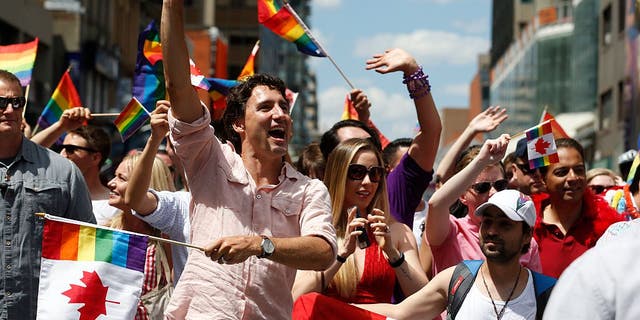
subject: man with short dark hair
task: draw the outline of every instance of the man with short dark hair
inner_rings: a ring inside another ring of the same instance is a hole
[[[521,254],[528,252],[536,217],[534,205],[530,197],[515,190],[504,190],[494,194],[487,202],[478,207],[474,214],[483,217],[480,229],[480,245],[486,261],[465,261],[457,266],[448,268],[435,276],[426,286],[397,305],[385,304],[357,305],[362,308],[397,319],[432,319],[446,309],[451,319],[487,319],[491,318],[526,319],[538,319],[541,315],[555,280],[536,273],[522,266],[519,261]],[[465,286],[466,293],[462,284],[468,281],[472,282],[470,286]],[[461,304],[454,305],[457,297],[462,299]],[[462,272],[466,267],[469,273]],[[472,271],[471,266],[476,266]]]
[[[531,169],[529,165],[527,147],[527,138],[523,138],[518,141],[515,153],[514,154],[514,160],[510,167],[504,168],[507,170],[511,170],[513,182],[517,187],[518,190],[527,195],[532,195],[547,191],[546,190],[545,185],[541,175],[538,169]]]
[[[16,76],[4,70],[0,70],[0,227],[2,231],[0,257],[2,264],[0,274],[0,319],[35,319],[36,315],[44,219],[36,217],[35,213],[42,212],[71,219],[95,223],[87,187],[78,168],[59,155],[34,143],[24,137],[21,130],[22,112],[26,102],[20,82]]]
[[[190,82],[188,54],[184,37],[184,5],[182,0],[164,0],[162,12],[161,36],[165,77],[171,102],[169,116],[170,138],[184,167],[192,197],[190,217],[192,243],[205,248],[205,252],[192,250],[166,312],[167,319],[290,319],[293,305],[291,290],[297,269],[324,270],[336,259],[335,231],[331,222],[330,198],[327,189],[321,181],[304,176],[284,161],[293,129],[284,83],[277,77],[257,73],[232,89],[227,97],[227,106],[223,119],[226,135],[234,141],[235,147],[221,142],[215,137],[208,110],[201,103]]]

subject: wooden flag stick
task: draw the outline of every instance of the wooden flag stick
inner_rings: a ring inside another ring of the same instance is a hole
[[[118,116],[121,114],[119,113],[98,113],[96,114],[92,114],[93,117],[103,117]]]
[[[23,106],[22,115],[23,119],[24,119],[26,112],[27,107],[29,99],[30,84],[29,83],[26,87],[25,92],[25,105]]]
[[[37,216],[43,218],[61,222],[69,223],[91,227],[101,229],[116,231],[121,232],[147,237],[150,239],[165,243],[173,244],[192,248],[200,250],[205,251],[204,247],[202,247],[188,243],[182,242],[149,235],[145,234],[137,233],[124,230],[111,228],[98,225],[70,219],[53,216],[45,213],[40,212],[34,214]]]
[[[527,131],[531,129],[531,128],[524,130],[517,133],[513,135],[511,135],[511,139],[513,139],[519,136],[524,135]],[[551,120],[552,119],[545,121],[537,125],[536,127],[539,126],[549,123]]]

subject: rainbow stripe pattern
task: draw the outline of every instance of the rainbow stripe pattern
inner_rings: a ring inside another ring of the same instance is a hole
[[[35,61],[38,44],[38,37],[34,40],[27,43],[4,46],[0,46],[0,69],[6,70],[12,73],[18,77],[22,86],[24,87],[29,85],[31,79],[33,66]]]
[[[146,121],[150,118],[150,114],[140,102],[134,97],[131,100],[115,120],[114,123],[121,136],[123,142],[129,138],[139,129],[143,126]]]
[[[96,228],[96,226],[76,224],[57,220],[45,219],[42,244],[42,257],[48,259],[78,261],[101,261],[140,272],[144,272],[146,251],[148,238],[144,236],[107,229]]]
[[[68,69],[63,75],[60,80],[49,101],[43,110],[37,122],[39,128],[43,129],[48,127],[59,120],[64,110],[76,107],[81,107],[82,103],[76,88],[71,78]]]
[[[160,41],[159,33],[154,21],[151,21],[138,37],[138,50],[136,64],[134,72],[132,93],[144,106],[148,110],[154,110],[156,102],[166,97],[166,92],[162,58],[162,51]]]
[[[297,15],[289,6],[280,7],[274,0],[257,0],[258,10],[258,21],[279,36],[291,42],[295,43],[299,51],[308,55],[320,57],[326,57],[326,54],[307,31],[306,27],[296,19]]]
[[[532,169],[549,165],[550,164],[559,162],[551,121],[547,121],[526,131],[529,166]]]

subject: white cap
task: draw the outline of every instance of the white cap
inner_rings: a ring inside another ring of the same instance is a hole
[[[509,218],[514,221],[523,221],[531,227],[534,226],[536,219],[536,212],[534,204],[531,198],[517,190],[508,189],[496,193],[490,197],[488,201],[477,208],[475,212],[475,216],[482,216],[485,209],[493,205],[497,207]]]

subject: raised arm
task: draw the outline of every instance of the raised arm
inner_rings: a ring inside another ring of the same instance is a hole
[[[425,83],[420,82],[415,91],[413,98],[417,113],[420,129],[408,151],[409,154],[423,170],[428,171],[432,170],[439,143],[442,126],[439,115],[429,89],[426,87],[419,87]],[[399,71],[403,71],[405,79],[421,78],[425,80],[408,80],[408,85],[413,87],[418,81],[426,81],[426,77],[422,74],[422,70],[414,58],[405,51],[401,49],[391,49],[382,54],[375,54],[372,59],[367,60],[366,70],[374,70],[379,73],[384,74]]]
[[[84,122],[92,119],[91,111],[87,108],[71,108],[64,111],[59,120],[50,126],[32,136],[31,140],[35,143],[47,148],[53,145],[58,139],[62,135],[67,132],[78,128],[82,126]]]
[[[184,25],[183,17],[184,13],[184,0],[164,0],[163,5],[161,21],[161,38],[165,79],[168,93],[171,98],[172,106],[171,111],[175,118],[184,122],[191,123],[202,116],[203,109],[200,104],[197,94],[190,81],[189,62],[189,58],[185,40]]]
[[[156,103],[156,108],[151,114],[151,134],[136,165],[131,171],[131,175],[125,195],[125,203],[142,216],[150,215],[157,207],[158,199],[148,190],[151,179],[153,165],[159,146],[169,130],[167,117],[167,113],[170,107],[169,102],[165,100],[161,100]]]
[[[456,160],[463,150],[467,148],[475,136],[479,133],[483,133],[490,132],[496,129],[498,125],[508,118],[508,116],[505,109],[498,106],[491,106],[473,118],[463,132],[447,152],[440,162],[436,171],[436,174],[440,176],[445,181],[449,179],[453,174]]]
[[[453,176],[438,189],[432,196],[429,201],[429,213],[425,225],[425,236],[430,245],[438,245],[442,244],[449,234],[450,230],[449,225],[449,208],[474,182],[477,176],[488,166],[498,162],[503,158],[510,139],[509,135],[504,134],[497,139],[487,140],[481,148],[478,155],[463,169]]]

